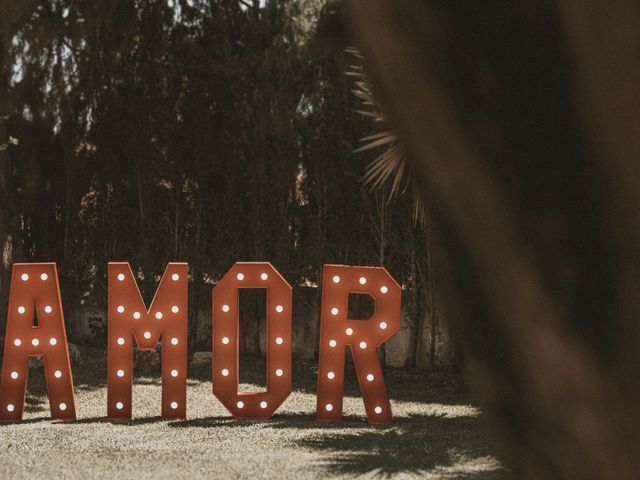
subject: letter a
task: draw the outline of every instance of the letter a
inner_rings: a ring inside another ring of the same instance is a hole
[[[44,368],[51,414],[54,419],[76,419],[72,374],[70,365],[62,305],[55,263],[34,263],[32,264],[14,264],[10,290],[0,393],[0,420],[11,421],[22,419],[25,399],[30,356],[42,356]],[[37,325],[33,324],[37,317]]]

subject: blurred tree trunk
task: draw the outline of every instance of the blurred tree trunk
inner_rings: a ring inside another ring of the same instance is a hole
[[[346,8],[365,54],[381,100],[419,170],[424,192],[435,219],[434,231],[446,249],[455,295],[449,317],[455,319],[475,375],[476,390],[507,462],[517,478],[636,478],[640,469],[640,370],[639,366],[640,316],[640,3],[634,1],[586,2],[527,0],[507,2],[347,0]]]

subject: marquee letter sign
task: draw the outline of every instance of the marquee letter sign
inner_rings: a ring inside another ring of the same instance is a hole
[[[292,288],[271,264],[261,263],[236,263],[215,287],[212,294],[213,326],[212,330],[213,366],[213,393],[235,418],[254,418],[263,419],[270,418],[291,392],[291,346]],[[238,392],[239,383],[238,372],[239,307],[238,292],[239,288],[267,288],[267,333],[266,337],[267,365],[267,391],[263,393]]]
[[[269,419],[290,394],[292,389],[292,288],[269,262],[239,263],[232,267],[212,291],[212,365],[213,393],[235,418]],[[316,417],[319,421],[342,419],[345,348],[350,346],[369,423],[389,423],[393,418],[376,349],[400,328],[401,288],[384,268],[325,265],[323,275]],[[111,419],[130,419],[132,415],[133,356],[134,342],[142,350],[155,350],[158,340],[162,340],[162,417],[167,418],[186,418],[188,269],[187,263],[168,263],[151,305],[147,310],[129,263],[113,262],[108,264],[107,413]],[[14,264],[10,290],[0,392],[0,421],[22,420],[30,356],[42,356],[52,417],[56,419],[76,419],[72,377],[57,272],[54,263]],[[241,288],[262,288],[267,290],[266,349],[267,383],[265,392],[239,392],[239,292]],[[370,295],[376,303],[373,315],[365,320],[348,319],[349,296],[353,293]]]
[[[20,420],[23,414],[29,365],[29,356],[43,356],[44,368],[51,414],[54,419],[76,419],[73,387],[61,299],[55,263],[39,263],[37,264],[14,264],[10,290],[0,393],[0,420]]]
[[[186,418],[187,336],[187,319],[188,265],[184,263],[169,263],[165,271],[150,307],[146,308],[133,274],[128,263],[109,263],[108,275],[108,418],[132,418],[133,344],[134,339],[141,350],[154,350],[161,335],[162,338],[162,417],[167,418]]]
[[[368,422],[373,423],[388,423],[392,421],[392,413],[376,348],[381,345],[399,329],[401,308],[401,288],[384,268],[374,267],[356,267],[332,265],[325,265],[323,275],[317,399],[317,420],[340,420],[342,416],[345,347],[349,346],[352,352],[356,371],[365,406]],[[349,293],[370,294],[375,301],[374,313],[368,320],[354,320],[347,318]]]

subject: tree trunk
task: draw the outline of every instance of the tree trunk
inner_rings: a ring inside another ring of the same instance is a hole
[[[9,103],[8,94],[9,82],[8,47],[10,39],[5,30],[0,37],[0,164],[0,280],[0,307],[4,307],[8,299],[8,294],[10,278],[10,268],[7,248],[10,244],[8,242],[8,227],[12,213],[12,208],[10,190],[10,185],[9,140],[7,125],[9,114]],[[1,331],[4,332],[4,322],[0,322]]]
[[[517,478],[634,478],[640,471],[640,375],[638,347],[640,337],[640,131],[640,3],[632,1],[585,2],[518,0],[506,2],[347,0],[347,12],[366,55],[379,96],[415,164],[435,221],[434,232],[441,237],[455,280],[451,311],[475,374],[476,389],[505,459]]]

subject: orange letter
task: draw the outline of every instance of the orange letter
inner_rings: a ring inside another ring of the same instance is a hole
[[[21,420],[23,412],[30,356],[42,356],[44,365],[51,416],[56,419],[76,419],[73,387],[64,320],[56,267],[55,263],[35,263],[33,264],[14,264],[12,274],[8,311],[0,396],[0,420]],[[37,318],[38,324],[34,325],[34,313]]]
[[[270,418],[291,392],[291,326],[292,288],[270,263],[236,263],[213,290],[213,393],[235,418]],[[267,288],[267,391],[263,393],[238,393],[238,353],[239,311],[238,288]]]
[[[400,327],[401,299],[401,288],[384,268],[325,265],[323,274],[321,324],[318,375],[317,420],[340,420],[342,416],[344,370],[344,350],[347,345],[351,348],[357,375],[364,402],[368,421],[372,423],[388,423],[392,421],[391,409],[376,349],[395,333]],[[375,301],[374,314],[367,320],[352,320],[347,318],[349,293],[361,293],[371,295]]]
[[[159,339],[162,335],[162,417],[167,418],[186,418],[187,338],[187,317],[188,267],[186,263],[169,263],[161,280],[149,310],[145,306],[134,277],[128,263],[112,262],[108,268],[108,418],[131,418],[132,413],[133,339],[141,350],[154,350]]]

